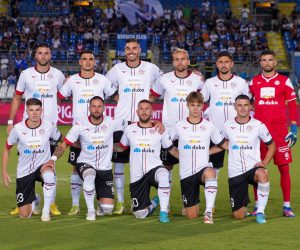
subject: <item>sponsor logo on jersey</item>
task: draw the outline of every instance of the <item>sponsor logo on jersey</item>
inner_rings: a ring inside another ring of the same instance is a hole
[[[192,146],[188,144],[187,144],[182,147],[186,150],[205,150],[205,146],[197,145],[192,145]]]
[[[88,145],[87,148],[87,150],[95,150],[95,147],[92,145]]]
[[[278,101],[271,100],[269,101],[270,100],[264,101],[265,100],[260,100],[258,103],[258,105],[278,105]]]
[[[44,153],[44,150],[39,149],[35,150],[25,149],[23,152],[25,155],[38,154]]]
[[[81,98],[81,99],[78,100],[78,104],[82,104],[89,103],[87,101]]]
[[[173,97],[172,99],[171,97],[171,102],[176,103],[176,102],[185,103],[186,102],[186,98],[181,98]]]
[[[253,149],[252,146],[246,145],[242,145],[240,146],[235,144],[235,145],[232,146],[232,150],[252,150]]]
[[[280,153],[284,153],[289,151],[290,150],[289,147],[285,146],[281,147],[279,147],[278,150]]]
[[[31,96],[34,98],[38,99],[42,98],[46,99],[49,98],[53,98],[53,95],[46,93],[48,94],[43,94],[35,93]]]
[[[29,155],[33,152],[32,151],[28,149],[25,149],[23,152],[24,154]]]
[[[144,89],[138,88],[130,88],[128,87],[124,89],[124,93],[139,92],[144,92]]]
[[[139,148],[135,147],[137,148],[134,148],[134,153],[154,153],[154,150],[150,148],[141,148],[143,149]]]

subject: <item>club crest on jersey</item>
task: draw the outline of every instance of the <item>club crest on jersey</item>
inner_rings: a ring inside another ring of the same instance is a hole
[[[205,131],[206,129],[206,127],[202,125],[201,124],[200,129],[201,131]]]
[[[249,133],[250,132],[253,130],[253,127],[251,126],[247,126],[246,129]]]
[[[53,79],[53,75],[52,74],[48,74],[47,77],[51,79],[52,77]]]
[[[106,131],[107,130],[107,126],[106,125],[102,125],[101,128],[102,131]]]
[[[45,130],[44,129],[40,129],[39,132],[40,136],[41,135],[45,133]]]
[[[143,75],[145,72],[143,69],[140,69],[139,72],[139,74]]]
[[[233,82],[229,85],[233,88],[234,88],[238,85],[234,82]]]
[[[187,83],[189,86],[192,85],[192,81],[190,80],[188,80]]]
[[[149,132],[150,134],[154,134],[155,133],[155,129],[150,129]]]
[[[276,85],[280,85],[280,81],[278,80],[277,80],[273,83]]]
[[[99,82],[96,78],[95,80],[94,78],[93,83],[97,85],[98,83],[99,85]]]

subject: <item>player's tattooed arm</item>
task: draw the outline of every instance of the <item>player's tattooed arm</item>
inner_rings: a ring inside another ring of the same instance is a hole
[[[171,155],[178,159],[179,159],[179,153],[178,148],[174,146],[175,147],[173,147],[167,151],[171,154]]]
[[[114,143],[113,150],[115,152],[124,152],[125,150],[125,148],[121,147],[119,143]]]

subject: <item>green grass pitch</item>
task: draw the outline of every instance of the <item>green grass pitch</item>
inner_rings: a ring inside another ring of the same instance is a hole
[[[15,216],[9,215],[9,211],[15,206],[15,182],[17,157],[15,146],[10,155],[9,169],[13,182],[9,188],[0,187],[0,249],[122,249],[292,249],[300,249],[300,191],[300,149],[299,142],[293,149],[294,162],[291,169],[292,183],[292,206],[297,216],[296,218],[282,218],[282,197],[279,182],[279,172],[271,163],[268,167],[271,181],[271,190],[270,197],[266,211],[267,217],[267,225],[257,225],[254,218],[247,218],[242,221],[232,220],[228,191],[226,166],[220,173],[215,216],[213,225],[202,224],[202,216],[195,220],[189,220],[181,216],[181,202],[178,167],[175,167],[173,175],[173,187],[171,197],[171,224],[159,224],[158,219],[158,214],[156,210],[153,216],[142,220],[137,220],[131,215],[98,217],[95,222],[85,221],[86,207],[82,194],[81,197],[81,215],[74,217],[66,215],[71,205],[70,188],[69,184],[71,169],[67,162],[67,153],[57,163],[57,172],[58,184],[56,201],[63,215],[56,217],[52,217],[51,223],[42,223],[39,216],[34,216],[28,220],[22,220]],[[127,165],[126,172],[125,202],[127,210],[130,210],[129,187],[129,174]],[[3,148],[6,138],[6,126],[0,126],[0,143]],[[202,212],[205,202],[202,189],[200,207]],[[65,135],[69,127],[59,127]],[[42,194],[40,185],[36,184],[36,190]],[[252,188],[250,188],[250,197],[252,198]]]

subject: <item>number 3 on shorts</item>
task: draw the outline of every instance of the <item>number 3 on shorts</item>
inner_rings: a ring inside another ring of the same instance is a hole
[[[18,193],[16,197],[17,203],[22,203],[24,201],[23,194],[22,193]]]

